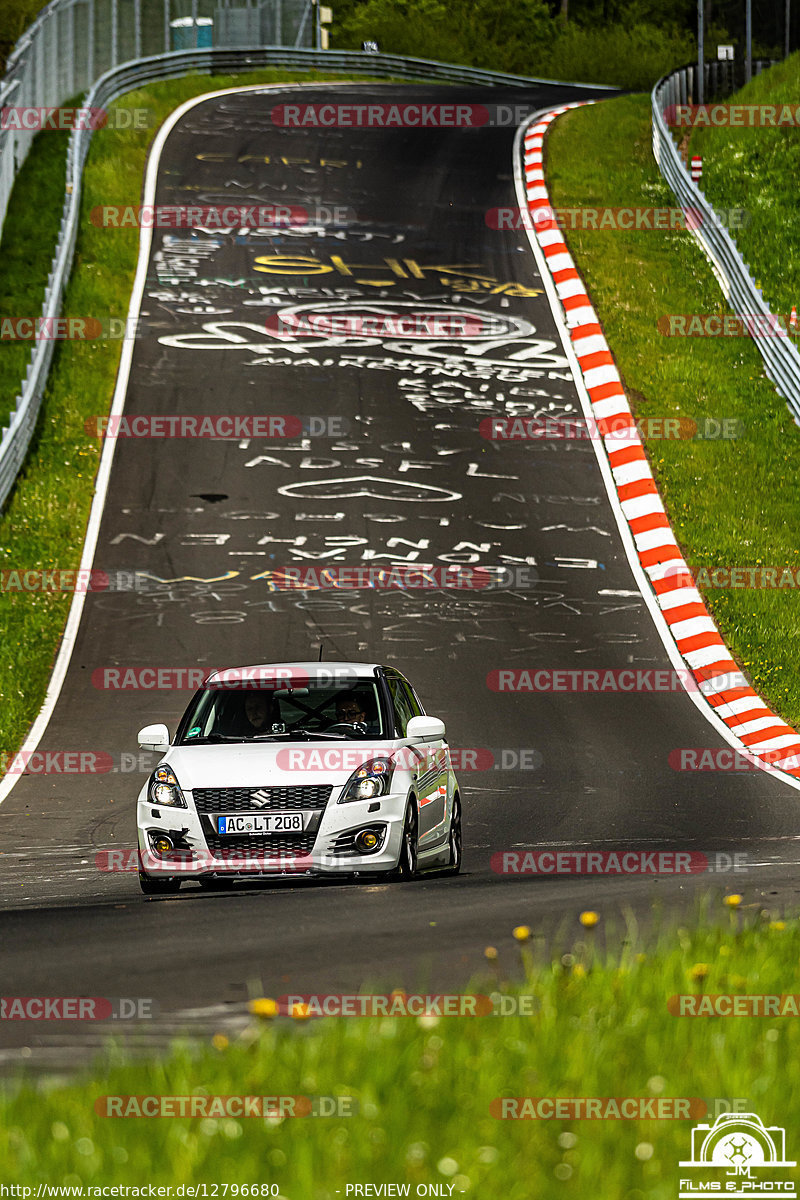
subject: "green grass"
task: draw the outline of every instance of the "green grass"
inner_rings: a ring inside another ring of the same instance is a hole
[[[0,517],[0,569],[76,568],[80,559],[99,458],[99,443],[86,439],[84,420],[109,410],[122,341],[76,341],[57,343],[37,434],[16,487]],[[118,106],[143,107],[152,112],[153,124],[148,130],[100,130],[94,136],[84,176],[79,239],[62,315],[125,318],[137,258],[137,230],[118,230],[113,237],[90,223],[90,209],[99,204],[127,203],[140,194],[146,151],[155,129],[174,108],[196,94],[231,86],[334,78],[317,72],[288,74],[275,69],[229,76],[190,76],[126,94],[117,101]],[[38,315],[57,233],[64,190],[63,135],[47,132],[38,136],[12,198],[12,206],[0,250],[0,314]],[[65,623],[70,595],[0,592],[0,762],[19,748],[41,705]],[[20,343],[0,345],[0,414],[11,412],[30,349]]]
[[[66,153],[69,134],[65,132],[52,132],[37,138],[20,172],[3,225],[3,238],[0,244],[0,318],[37,318],[40,314],[48,276],[56,246],[64,196]],[[0,342],[0,430],[6,425],[13,411],[34,343],[30,341],[4,341]]]
[[[787,315],[793,306],[800,305],[800,205],[797,183],[800,172],[800,129],[786,126],[778,128],[758,127],[698,128],[692,131],[688,153],[703,155],[702,189],[714,207],[741,207],[751,216],[747,225],[733,237],[761,288],[772,312]],[[740,104],[788,104],[794,115],[800,93],[800,52],[760,75],[725,103]]]
[[[791,1068],[800,1053],[800,1020],[784,1017],[680,1017],[668,1011],[669,996],[688,993],[783,994],[793,991],[800,948],[800,923],[775,921],[755,907],[750,915],[734,909],[720,919],[691,921],[692,929],[669,925],[642,944],[632,926],[614,951],[602,950],[602,928],[562,927],[563,956],[551,960],[536,937],[519,947],[510,936],[501,944],[493,973],[476,981],[470,992],[531,996],[529,1015],[462,1017],[391,1017],[257,1020],[238,1039],[179,1045],[159,1062],[133,1062],[117,1048],[86,1076],[69,1083],[8,1081],[0,1098],[0,1149],[5,1183],[87,1185],[208,1183],[277,1184],[287,1200],[333,1200],[350,1183],[398,1183],[455,1185],[455,1192],[490,1200],[599,1196],[604,1200],[672,1200],[678,1191],[679,1161],[687,1157],[692,1119],[500,1120],[491,1114],[491,1101],[504,1097],[662,1097],[742,1100],[768,1124],[786,1125],[789,1148],[800,1122],[800,1076]],[[359,1112],[349,1117],[272,1120],[224,1118],[117,1119],[98,1116],[93,1105],[100,1096],[199,1095],[354,1096]]]
[[[604,328],[637,417],[734,418],[744,423],[742,437],[729,441],[649,440],[646,447],[674,529],[687,561],[696,566],[733,565],[799,566],[800,521],[795,482],[800,471],[800,438],[785,405],[763,373],[762,361],[752,341],[746,338],[667,338],[657,331],[658,318],[665,314],[728,312],[706,260],[688,233],[680,231],[574,231],[565,234]],[[649,96],[630,96],[571,112],[558,120],[547,140],[546,173],[554,206],[675,206],[652,157]],[[708,590],[705,596],[726,642],[759,691],[793,725],[800,723],[800,629],[794,591]],[[782,226],[783,244],[773,252],[788,263],[791,243]],[[739,195],[729,202],[749,206]]]

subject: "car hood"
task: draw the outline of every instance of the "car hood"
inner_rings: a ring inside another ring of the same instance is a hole
[[[355,741],[340,742],[323,741],[183,746],[171,748],[162,763],[172,768],[182,789],[200,788],[329,785],[343,785],[362,763],[389,753],[399,743],[371,739],[363,742]]]

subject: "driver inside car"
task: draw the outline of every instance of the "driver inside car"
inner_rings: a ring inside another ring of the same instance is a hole
[[[263,691],[253,691],[246,694],[244,709],[247,724],[252,728],[246,731],[254,734],[270,732],[272,722],[273,699],[271,695]]]
[[[273,731],[273,722],[279,720],[276,710],[278,706],[270,692],[265,690],[246,691],[245,695],[237,694],[222,698],[220,715],[218,721],[217,731],[224,737],[246,739],[268,734]]]
[[[379,732],[377,724],[370,722],[364,707],[364,702],[361,696],[356,692],[346,692],[336,697],[336,720],[337,724],[355,725],[360,732],[374,735]]]

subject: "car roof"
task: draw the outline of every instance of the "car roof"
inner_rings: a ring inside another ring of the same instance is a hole
[[[332,674],[353,675],[364,678],[373,678],[376,670],[385,668],[381,664],[331,660],[322,662],[316,661],[287,661],[251,664],[214,670],[206,678],[206,682],[223,675],[229,676],[238,672],[247,673],[263,672],[269,674],[270,672],[289,668],[309,677],[330,680]]]

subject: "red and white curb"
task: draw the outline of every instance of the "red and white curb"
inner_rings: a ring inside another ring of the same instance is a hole
[[[755,692],[732,658],[694,583],[670,525],[615,364],[595,312],[551,208],[543,171],[543,145],[546,131],[559,115],[586,102],[562,106],[534,117],[522,133],[525,198],[534,223],[528,236],[538,244],[563,312],[563,319],[605,450],[621,509],[631,534],[640,565],[646,575],[674,643],[715,716],[723,722],[743,750],[768,769],[784,772],[800,780],[800,735],[776,716]]]

